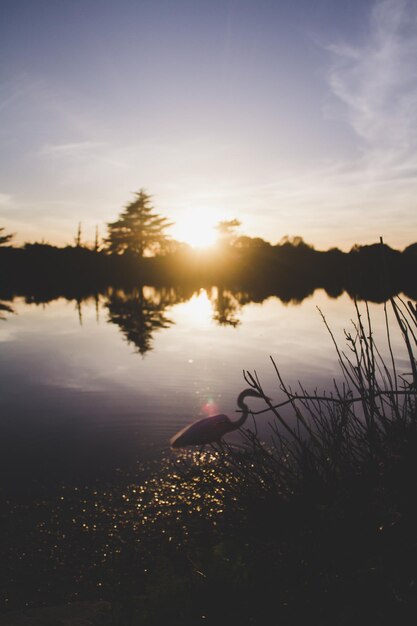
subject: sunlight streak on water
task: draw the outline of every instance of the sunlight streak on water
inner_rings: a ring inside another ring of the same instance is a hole
[[[213,323],[213,306],[206,289],[200,289],[198,293],[194,294],[189,301],[175,306],[174,311],[174,318],[177,323],[187,324],[190,330],[193,328],[205,329]]]

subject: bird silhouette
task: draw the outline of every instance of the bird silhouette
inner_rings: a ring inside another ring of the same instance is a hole
[[[248,388],[242,391],[237,398],[237,405],[243,411],[241,416],[237,421],[232,421],[227,415],[223,414],[216,415],[200,419],[185,427],[173,436],[170,441],[171,447],[178,448],[193,445],[204,445],[212,443],[220,443],[221,438],[229,432],[239,429],[245,422],[249,414],[249,408],[243,400],[249,396],[259,398],[269,399],[263,394],[253,389]]]

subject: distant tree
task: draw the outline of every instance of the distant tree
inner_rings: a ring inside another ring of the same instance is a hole
[[[247,249],[263,249],[270,248],[271,244],[261,238],[257,237],[253,238],[246,236],[240,236],[235,240],[234,245],[236,248]]]
[[[296,248],[301,249],[308,249],[313,250],[314,246],[305,242],[301,236],[291,236],[285,235],[280,241],[278,245],[281,246]]]
[[[233,219],[231,220],[227,220],[221,221],[217,224],[216,229],[218,233],[219,238],[219,242],[224,245],[229,245],[233,242],[236,237],[236,231],[239,226],[241,226],[241,222],[237,219]]]
[[[241,226],[241,222],[237,219],[233,219],[231,220],[227,220],[221,221],[217,224],[216,229],[220,236],[230,236],[234,235],[237,228]]]
[[[129,251],[142,258],[146,253],[153,254],[163,251],[168,239],[164,231],[173,224],[166,218],[155,212],[151,202],[151,197],[142,189],[135,194],[135,200],[128,204],[120,215],[118,220],[108,224],[108,236],[105,241],[110,252],[118,254],[122,254]]]
[[[82,231],[82,224],[80,221],[78,224],[77,233],[75,239],[75,243],[76,247],[81,247]]]
[[[99,235],[99,230],[97,224],[95,230],[95,235],[94,246],[93,248],[94,252],[99,252],[100,248]]]
[[[3,245],[9,243],[9,242],[14,236],[14,234],[0,235],[0,245]],[[0,228],[0,233],[6,229],[4,229],[4,228]]]

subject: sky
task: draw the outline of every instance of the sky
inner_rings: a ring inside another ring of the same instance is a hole
[[[226,218],[241,220],[240,233],[277,243],[284,235],[300,236],[320,249],[376,242],[381,235],[388,244],[401,249],[417,239],[417,0],[123,0],[0,0],[0,226],[16,234],[15,242],[42,240],[59,245],[73,242],[80,221],[85,240],[93,240],[96,224],[104,237],[107,222],[114,220],[140,187],[152,195],[155,209],[175,222],[171,235],[184,240]]]

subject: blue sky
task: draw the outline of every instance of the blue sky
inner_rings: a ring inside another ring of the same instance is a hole
[[[96,223],[104,236],[106,222],[113,220],[135,191],[144,186],[154,197],[155,208],[178,223],[172,234],[185,239],[187,225],[197,230],[199,222],[206,228],[221,219],[240,218],[243,233],[277,242],[283,235],[300,235],[321,249],[336,245],[348,250],[353,244],[375,242],[381,234],[392,246],[403,247],[417,239],[417,144],[417,0],[359,0],[343,3],[336,0],[135,0],[36,0],[2,0],[0,26],[0,224],[18,234],[18,241],[46,239],[54,243],[72,242],[80,220],[87,240],[93,238]]]

